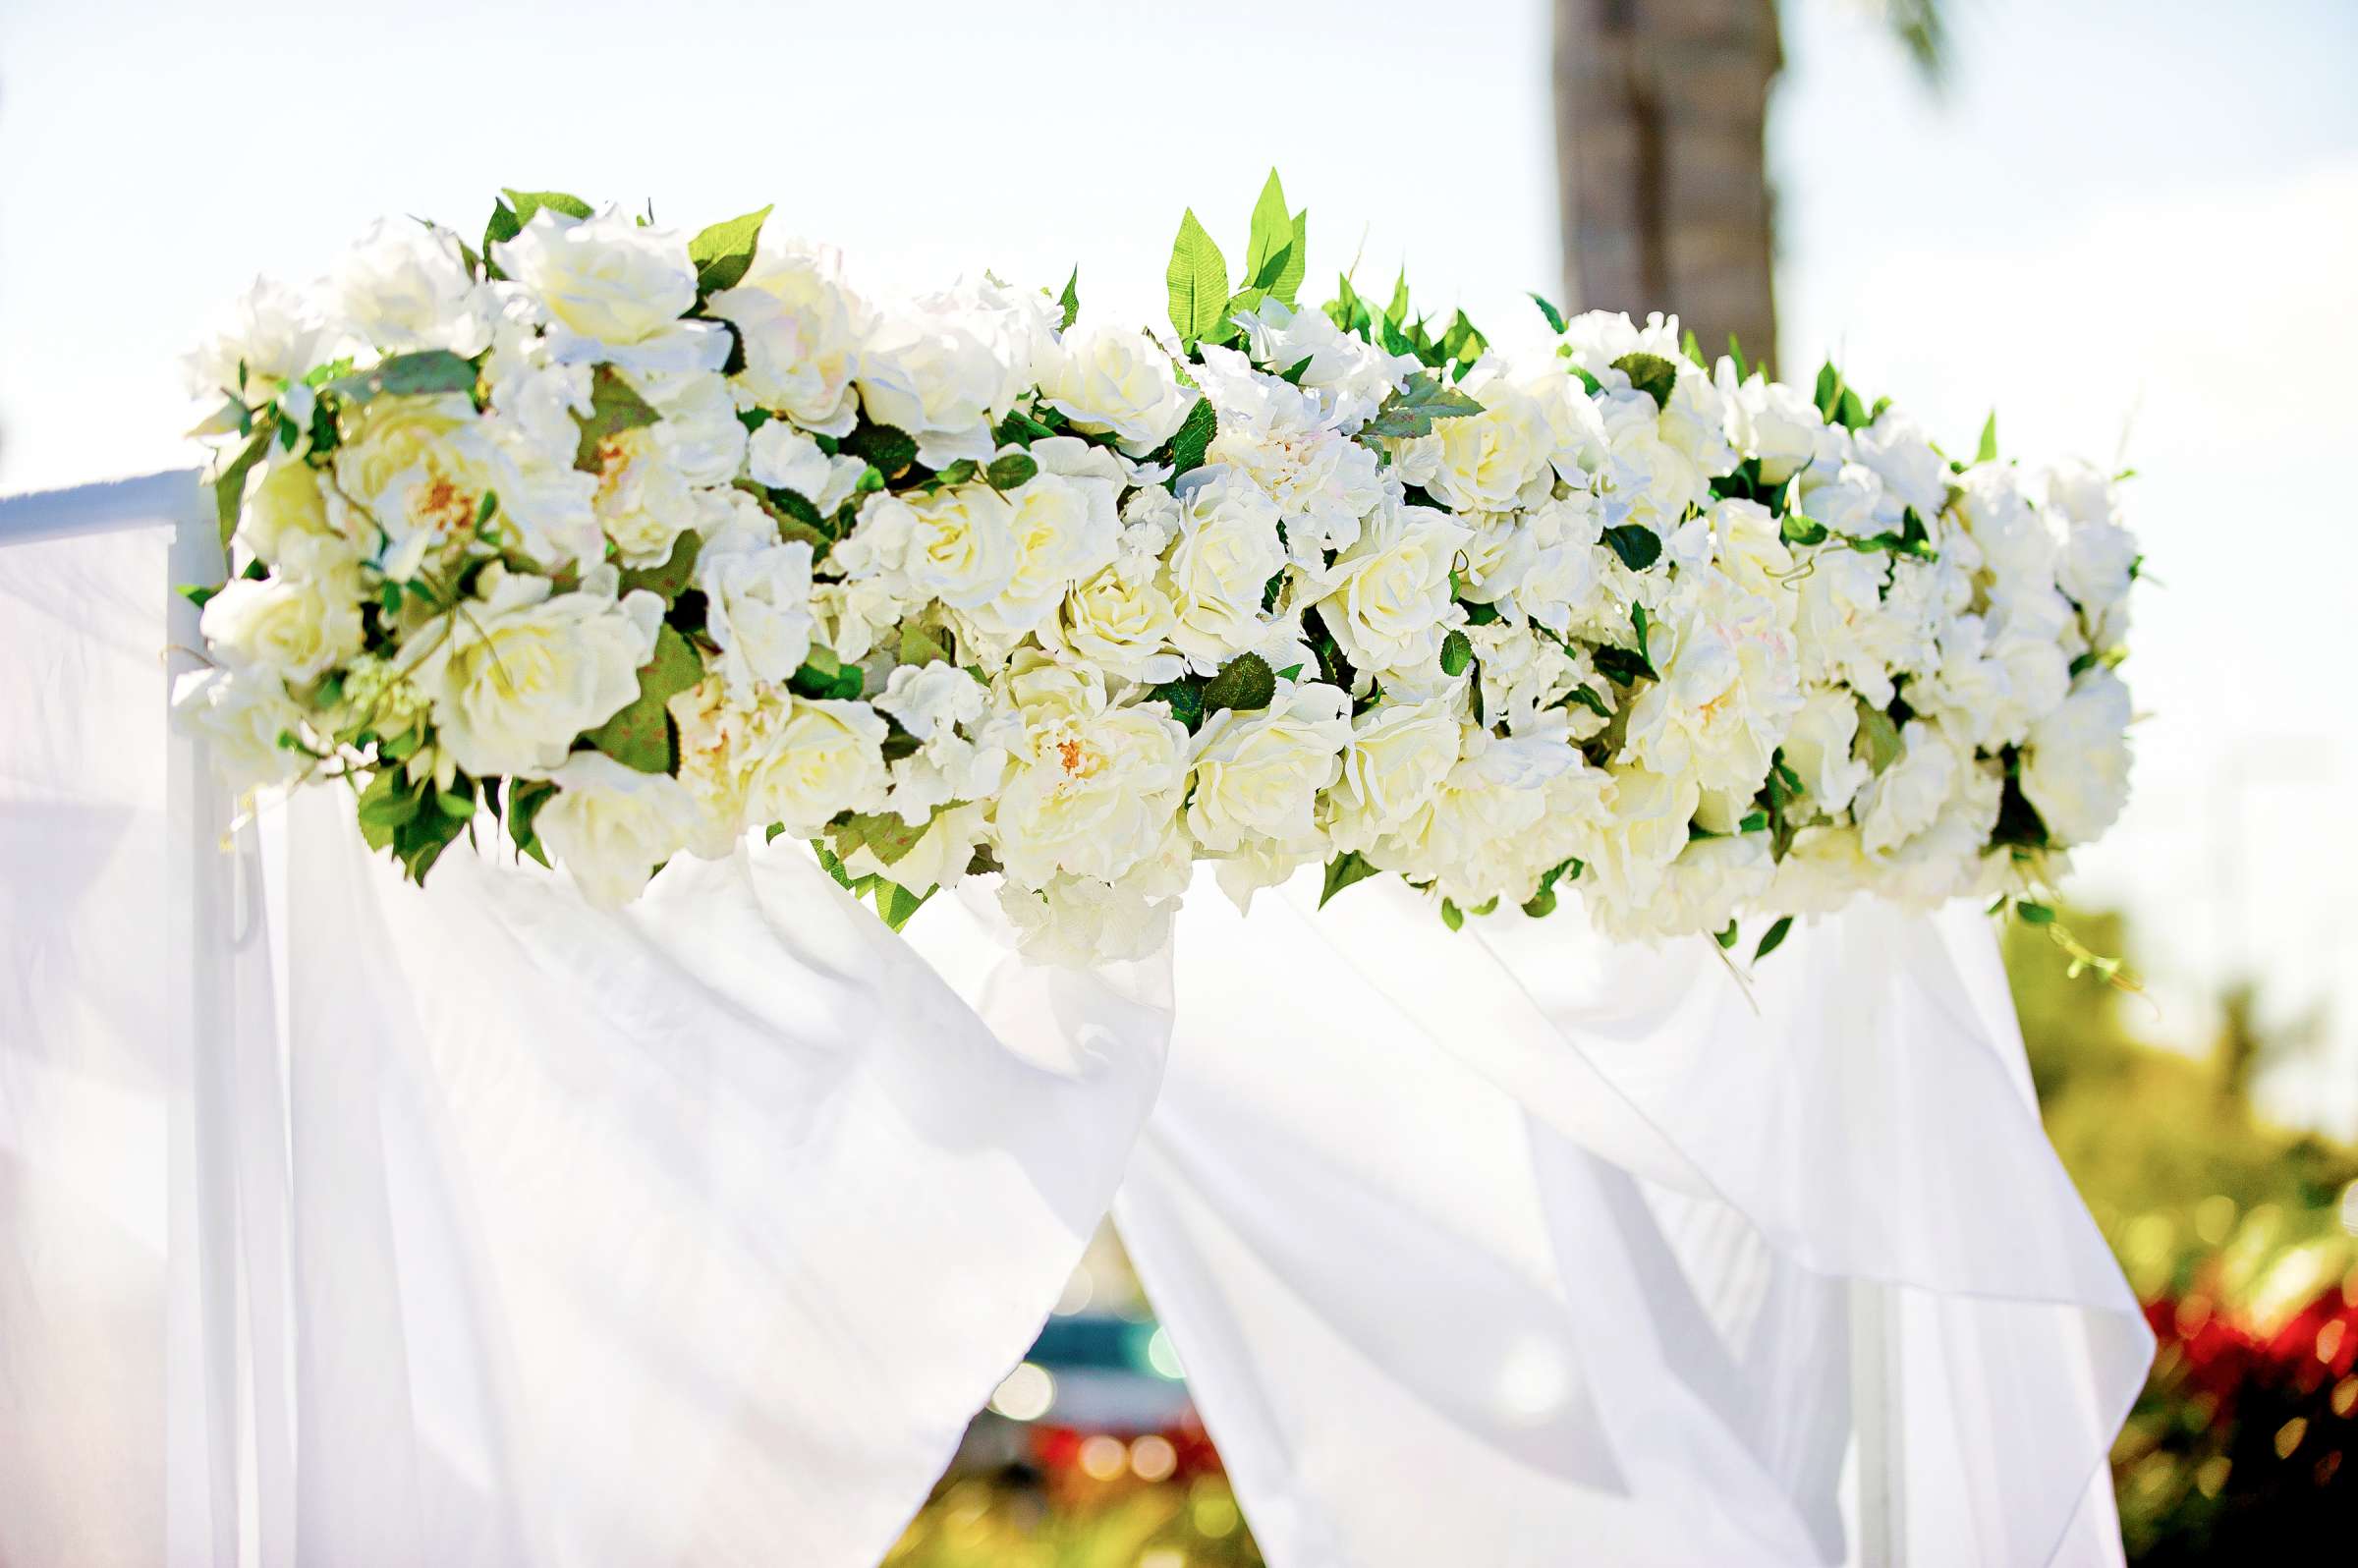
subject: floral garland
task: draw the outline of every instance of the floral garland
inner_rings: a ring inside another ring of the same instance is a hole
[[[315,291],[256,283],[232,330],[192,360],[216,445],[219,522],[243,574],[196,597],[211,660],[175,695],[243,791],[334,779],[356,790],[362,831],[417,879],[487,813],[526,855],[563,867],[592,902],[624,903],[674,854],[723,855],[750,829],[794,833],[897,926],[936,888],[988,872],[1032,951],[1080,963],[1151,949],[1200,859],[1235,899],[1322,863],[1327,896],[1381,870],[1431,889],[1450,925],[1507,903],[1542,916],[1570,888],[1608,934],[1642,940],[1768,922],[1757,954],[1805,917],[1870,893],[1920,905],[1993,892],[2029,915],[2061,851],[2105,832],[2125,802],[2130,697],[2116,672],[2140,559],[2107,476],[2076,464],[2033,476],[1997,460],[1991,426],[1973,463],[1951,462],[1886,400],[1870,404],[1829,365],[1809,392],[1702,355],[1673,319],[1543,312],[1545,351],[1503,357],[1460,311],[1436,332],[1399,286],[1380,309],[1345,276],[1322,310],[1299,307],[1307,228],[1272,175],[1252,215],[1241,284],[1191,210],[1169,263],[1170,337],[1085,315],[1072,278],[1059,296],[984,281],[911,302],[876,302],[848,287],[835,252],[782,236],[764,209],[691,236],[556,193],[505,193],[478,250],[433,224],[379,222]]]

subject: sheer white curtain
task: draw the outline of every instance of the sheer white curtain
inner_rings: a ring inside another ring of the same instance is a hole
[[[213,848],[220,802],[163,722],[165,644],[190,638],[166,588],[205,575],[185,478],[0,508],[0,1563],[872,1564],[886,1548],[992,1384],[1021,1354],[1109,1201],[1274,1565],[1561,1562],[2116,1562],[2103,1455],[2147,1353],[2133,1303],[2041,1137],[1988,930],[1870,908],[1800,931],[1745,990],[1704,943],[1651,953],[1605,947],[1569,918],[1475,921],[1453,937],[1404,889],[1374,882],[1314,917],[1315,888],[1266,893],[1247,923],[1201,887],[1168,960],[1087,977],[1015,962],[986,904],[939,898],[897,939],[787,845],[673,866],[631,911],[598,916],[543,870],[453,851],[421,893],[362,851],[344,799],[316,792],[269,821],[270,856]],[[1870,1545],[1845,1524],[1845,1465],[1868,1481]]]

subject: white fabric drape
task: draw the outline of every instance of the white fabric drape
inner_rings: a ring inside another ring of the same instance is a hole
[[[0,523],[0,1563],[644,1565],[776,1562],[858,1568],[880,1557],[992,1384],[1022,1353],[1109,1200],[1275,1568],[1565,1561],[1818,1564],[1860,1558],[1842,1497],[1859,1395],[1874,1394],[1866,1474],[1898,1504],[1889,1560],[1922,1565],[2117,1562],[2103,1455],[2145,1364],[2135,1306],[2040,1134],[1991,936],[1970,914],[1931,921],[1870,907],[1799,931],[1745,991],[1707,944],[1613,949],[1564,916],[1477,920],[1452,936],[1407,889],[1373,882],[1314,916],[1315,885],[1264,894],[1249,923],[1200,887],[1166,961],[1087,977],[1017,962],[986,905],[939,898],[897,939],[787,844],[671,868],[625,913],[591,913],[557,875],[454,849],[421,892],[360,847],[348,798],[313,791],[271,819],[268,878],[250,833],[235,858],[212,848],[221,802],[163,723],[164,644],[189,633],[166,590],[197,539],[161,489],[114,496],[103,531],[27,544],[25,502]]]

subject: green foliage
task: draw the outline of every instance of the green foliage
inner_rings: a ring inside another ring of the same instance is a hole
[[[705,228],[689,243],[690,257],[697,267],[697,291],[700,301],[714,293],[739,285],[754,258],[762,225],[773,208],[767,204],[760,209]]]
[[[1216,412],[1208,398],[1200,398],[1191,408],[1180,428],[1166,446],[1153,455],[1154,461],[1168,463],[1173,469],[1173,479],[1202,466],[1210,443],[1216,434]]]
[[[586,219],[593,215],[591,207],[579,197],[561,192],[521,192],[504,188],[505,200],[496,201],[484,232],[481,249],[487,273],[495,279],[505,276],[490,258],[494,245],[517,237],[539,209],[545,206],[574,217]]]
[[[1306,211],[1290,214],[1277,171],[1272,169],[1251,215],[1243,283],[1292,307],[1306,271]]]
[[[789,678],[789,688],[797,695],[816,700],[857,700],[864,694],[866,677],[858,664],[844,664],[831,649],[821,644],[814,644],[804,663]]]
[[[1435,420],[1467,417],[1483,413],[1483,406],[1470,395],[1449,386],[1431,373],[1420,371],[1410,377],[1404,387],[1388,396],[1362,433],[1373,436],[1407,438],[1430,434]]]
[[[587,418],[575,416],[581,432],[576,455],[576,469],[596,474],[603,465],[602,442],[625,431],[649,425],[660,420],[660,414],[609,365],[597,365],[592,379],[591,412]]]
[[[703,679],[702,661],[692,644],[668,622],[659,628],[652,657],[639,672],[639,695],[602,725],[585,735],[590,746],[628,766],[649,774],[674,772],[676,753],[667,706],[669,699]]]
[[[1679,373],[1675,362],[1651,354],[1639,352],[1625,355],[1611,363],[1613,367],[1626,374],[1635,388],[1648,394],[1656,404],[1658,409],[1667,409]]]
[[[1068,330],[1076,323],[1082,305],[1077,291],[1078,268],[1076,264],[1057,299],[1060,309],[1059,330]]]
[[[917,461],[917,443],[911,435],[895,426],[870,422],[864,418],[851,434],[842,440],[841,452],[861,458],[877,471],[888,482],[900,478]]]
[[[1216,245],[1189,207],[1184,214],[1166,271],[1169,319],[1184,344],[1190,345],[1217,330],[1225,316],[1228,301],[1226,260]]]
[[[221,543],[226,551],[240,519],[248,475],[268,451],[274,418],[259,424],[251,440],[220,473],[214,481],[215,504]]]
[[[383,395],[430,395],[472,391],[478,377],[475,364],[448,350],[430,350],[388,357],[369,370],[330,379],[319,389],[357,407]]]
[[[1602,531],[1603,539],[1625,566],[1634,571],[1646,571],[1661,557],[1662,545],[1659,536],[1645,524],[1631,523],[1608,528]]]
[[[1763,936],[1754,953],[1754,962],[1757,963],[1766,958],[1783,942],[1790,930],[1793,917],[1785,916],[1776,920]]]
[[[1858,712],[1857,747],[1864,750],[1865,757],[1875,774],[1880,775],[1899,758],[1904,749],[1900,731],[1887,712],[1859,697],[1856,700]]]
[[[897,864],[923,839],[931,826],[931,818],[914,826],[907,823],[895,812],[848,814],[828,829],[837,856],[846,859],[859,848],[866,847],[885,867]]]
[[[694,531],[687,531],[680,535],[666,560],[653,567],[623,569],[620,574],[620,588],[624,593],[642,588],[656,593],[668,609],[691,585],[702,544],[701,536]]]
[[[1203,711],[1207,716],[1222,709],[1248,711],[1265,709],[1274,698],[1274,675],[1269,666],[1258,653],[1243,653],[1227,661],[1204,687],[1202,693]]]
[[[1560,335],[1566,330],[1566,319],[1557,307],[1547,300],[1535,292],[1530,297],[1541,311],[1550,330]]]
[[[1343,854],[1326,864],[1319,907],[1322,907],[1344,889],[1358,882],[1379,874],[1379,868],[1371,864],[1357,850]]]
[[[1473,651],[1470,640],[1462,630],[1453,629],[1446,635],[1439,652],[1439,663],[1444,674],[1453,678],[1465,673],[1473,661]]]
[[[1989,415],[1981,433],[1977,449],[1976,464],[1993,463],[1998,454],[1995,414],[1993,410]]]
[[[380,766],[358,799],[358,821],[365,841],[373,849],[390,850],[411,880],[421,881],[444,849],[462,833],[475,812],[476,784],[463,774],[455,777],[449,790],[438,789],[430,772],[413,783],[402,766]]]
[[[984,481],[995,490],[1003,491],[1020,487],[1036,476],[1039,471],[1038,462],[1026,453],[1017,452],[1003,455],[993,460],[983,471]]]
[[[540,810],[556,793],[555,787],[543,781],[511,780],[506,784],[507,828],[511,838],[521,853],[528,855],[545,867],[551,865],[546,852],[537,839],[533,824]]]

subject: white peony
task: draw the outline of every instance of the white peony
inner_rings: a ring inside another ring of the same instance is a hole
[[[318,473],[302,460],[282,455],[251,472],[234,541],[280,576],[309,579],[348,575],[358,566],[373,539],[362,540],[337,524],[358,522],[349,508],[340,509],[332,520]]]
[[[1059,872],[1110,881],[1161,852],[1174,831],[1186,775],[1187,733],[1161,705],[1113,706],[1095,675],[1019,659],[1003,679],[1007,704],[1020,714],[1026,727],[1014,767],[994,807],[1000,860],[1011,876],[1036,888],[1047,885]]]
[[[1039,374],[1041,401],[1065,414],[1076,430],[1112,437],[1133,457],[1143,457],[1168,441],[1182,425],[1200,394],[1180,383],[1169,355],[1143,331],[1101,322],[1085,322],[1066,334],[1044,358]]]
[[[1328,684],[1286,682],[1267,708],[1249,713],[1225,708],[1209,716],[1194,739],[1193,785],[1186,811],[1187,825],[1199,844],[1216,854],[1236,851],[1254,839],[1304,852],[1316,847],[1315,804],[1319,795],[1340,777],[1342,752],[1353,740],[1349,695]]]
[[[1313,585],[1319,616],[1364,681],[1394,669],[1417,670],[1437,660],[1442,640],[1463,614],[1453,601],[1451,573],[1457,554],[1473,532],[1447,513],[1422,506],[1395,505],[1373,517],[1357,541],[1320,574]]]
[[[1812,808],[1829,814],[1842,813],[1874,773],[1868,763],[1855,756],[1859,718],[1857,699],[1847,689],[1818,686],[1807,693],[1782,743],[1783,758],[1799,780]]]
[[[1867,853],[1881,859],[1930,826],[1953,794],[1970,760],[1936,721],[1912,717],[1901,732],[1902,754],[1861,789],[1853,806]]]
[[[260,407],[290,388],[301,387],[304,377],[326,357],[334,336],[310,297],[274,280],[259,277],[232,308],[229,320],[217,334],[184,361],[191,392],[209,414],[227,397],[249,407]]]
[[[671,775],[640,771],[597,752],[576,752],[545,776],[558,790],[533,815],[533,832],[554,861],[570,874],[591,907],[614,910],[641,894],[655,868],[688,846],[701,825],[698,808],[687,790]]]
[[[479,776],[540,773],[561,764],[577,737],[608,720],[638,696],[637,673],[652,656],[662,613],[661,599],[642,589],[616,598],[616,574],[610,567],[591,570],[576,591],[556,595],[547,578],[510,572],[495,561],[477,580],[476,600],[413,633],[404,650],[404,674],[431,702],[437,742],[467,773]]]
[[[679,776],[711,820],[731,827],[777,824],[796,837],[813,838],[838,813],[874,812],[883,806],[890,778],[880,750],[888,732],[884,719],[867,702],[854,700],[810,700],[770,687],[758,690],[750,703],[730,700],[716,678],[673,697],[669,709],[678,726],[681,757]]]
[[[2128,689],[2111,669],[2100,665],[2077,676],[2064,702],[2034,725],[2021,752],[2020,788],[2057,843],[2067,845],[2090,842],[2110,827],[2126,805],[2131,755],[2127,734],[2133,715]]]
[[[1147,958],[1167,944],[1179,898],[1087,877],[1066,877],[1039,888],[1010,880],[1001,888],[1001,905],[1018,936],[1019,950],[1034,962],[1087,968]]]
[[[1897,408],[1886,408],[1867,429],[1855,432],[1855,448],[1859,462],[1875,472],[1903,507],[1913,510],[1928,523],[1943,509],[1952,477],[1947,464],[1926,438],[1918,425]]]
[[[747,404],[783,414],[808,430],[835,436],[850,435],[858,419],[854,383],[861,366],[861,346],[869,325],[867,307],[843,284],[840,254],[835,250],[793,239],[764,226],[749,268],[736,286],[714,292],[706,302],[710,313],[736,326],[746,361],[736,385]]]
[[[960,804],[932,812],[919,838],[891,861],[885,861],[864,840],[842,859],[846,871],[853,876],[876,874],[921,896],[937,887],[953,885],[964,877],[975,849],[987,832],[984,810],[980,804]]]
[[[607,435],[598,445],[593,511],[624,566],[656,567],[670,556],[681,534],[700,525],[702,490],[733,481],[744,461],[748,435],[736,416],[726,385],[718,375],[701,373],[682,376],[639,376],[638,387],[661,416],[651,423]]]
[[[1348,547],[1357,537],[1362,519],[1380,502],[1386,491],[1376,453],[1345,436],[1335,412],[1321,398],[1256,369],[1235,350],[1207,346],[1195,372],[1219,419],[1206,461],[1244,474],[1277,505],[1290,558],[1314,570],[1329,550]]]
[[[331,282],[335,307],[352,333],[388,355],[443,349],[469,359],[490,346],[500,308],[490,290],[476,280],[465,258],[459,237],[448,229],[409,220],[378,219],[342,259]]]
[[[1771,887],[1777,869],[1765,834],[1694,839],[1663,867],[1654,891],[1642,901],[1629,902],[1606,895],[1588,905],[1598,930],[1613,940],[1644,942],[1723,931],[1739,911],[1762,897]]]
[[[1382,701],[1353,719],[1350,743],[1344,754],[1338,783],[1330,796],[1333,832],[1339,849],[1363,849],[1378,837],[1398,829],[1434,795],[1459,759],[1463,727],[1455,700],[1443,698],[1417,702]]]
[[[364,629],[357,598],[357,576],[322,579],[232,579],[205,604],[199,623],[204,638],[236,670],[263,670],[296,687],[311,682],[363,650]]]
[[[407,581],[450,550],[473,542],[484,494],[495,493],[510,471],[488,425],[466,394],[380,397],[367,403],[351,421],[331,463],[335,483],[328,497],[330,519],[339,532],[368,541],[370,557],[389,580]]]
[[[716,322],[680,319],[697,303],[696,268],[689,256],[687,237],[675,230],[640,224],[635,217],[614,208],[585,220],[542,206],[516,237],[492,245],[493,259],[547,312],[549,350],[558,363],[606,363],[627,370],[659,373],[718,370],[729,355],[729,330]]]
[[[1741,456],[1759,462],[1761,480],[1771,485],[1783,484],[1795,475],[1810,467],[1828,446],[1825,423],[1813,400],[1801,389],[1770,381],[1758,371],[1738,384],[1732,360],[1721,358],[1715,377],[1726,413],[1729,438]]]

